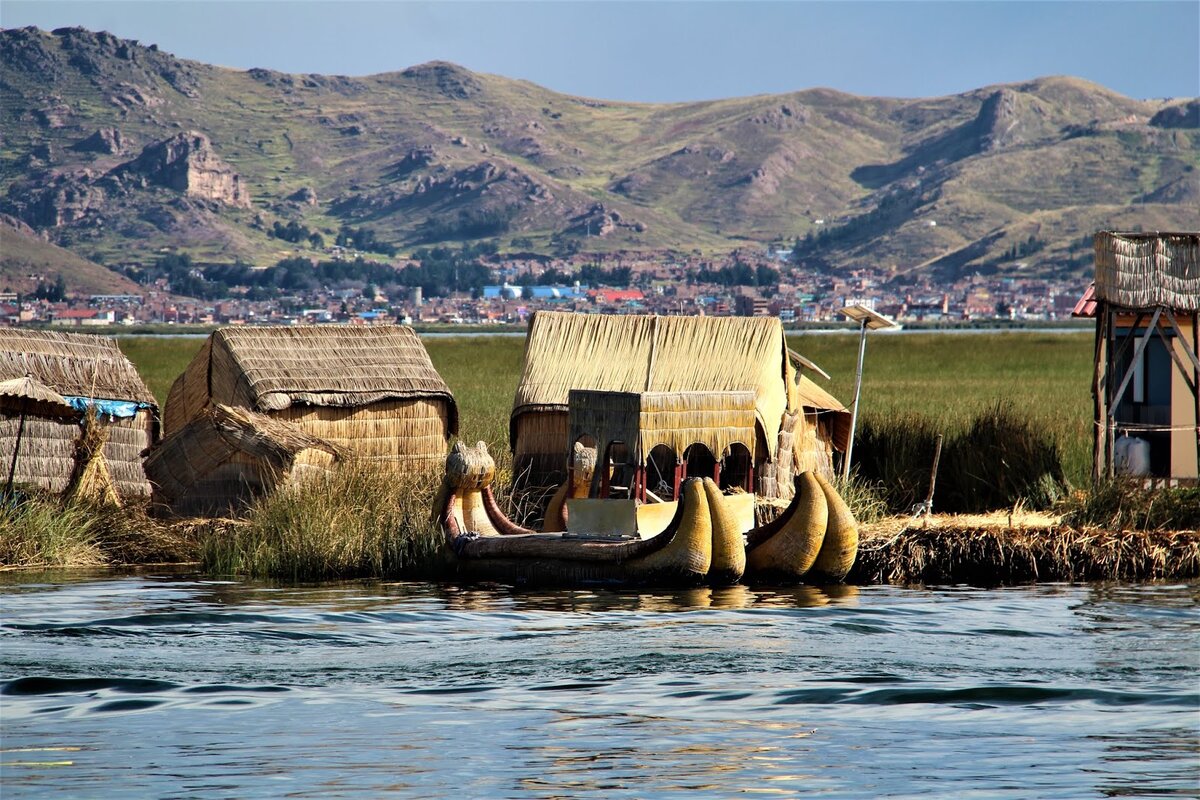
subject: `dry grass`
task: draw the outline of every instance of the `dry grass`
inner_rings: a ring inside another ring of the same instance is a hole
[[[1073,495],[1064,505],[1065,521],[1072,525],[1084,527],[1099,527],[1115,530],[1133,529],[1148,530],[1175,530],[1200,528],[1200,487],[1182,488],[1161,488],[1151,491],[1133,481],[1114,480]]]
[[[847,581],[858,583],[967,583],[977,585],[993,585],[1045,581],[1191,579],[1200,574],[1200,535],[1195,531],[1138,531],[1077,528],[1062,524],[1057,516],[1018,511],[980,515],[950,515],[916,521],[894,518],[864,529],[858,559]]]

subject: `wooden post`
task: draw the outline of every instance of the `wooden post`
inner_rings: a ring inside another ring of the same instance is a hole
[[[748,465],[747,479],[745,488],[747,492],[754,493],[754,465],[752,457]]]
[[[1106,478],[1112,478],[1113,456],[1112,399],[1114,388],[1112,384],[1116,360],[1115,347],[1115,313],[1111,305],[1106,300],[1104,304],[1106,320],[1106,361],[1104,381],[1105,393],[1105,410],[1103,434],[1104,438],[1104,466]]]
[[[854,401],[852,407],[851,429],[843,466],[843,478],[848,478],[850,470],[854,440],[860,400],[867,325],[867,320],[864,316],[860,324],[860,343],[857,364]]]
[[[714,466],[714,470],[713,479],[715,483],[720,484],[721,469],[721,461],[715,459]]]
[[[1106,417],[1104,408],[1105,386],[1105,373],[1102,359],[1106,358],[1105,341],[1107,330],[1107,302],[1098,300],[1097,307],[1094,354],[1093,395],[1094,416],[1093,437],[1093,483],[1098,484],[1103,477],[1104,463],[1105,437],[1102,432],[1101,423]]]
[[[679,493],[683,475],[683,462],[677,458],[674,473],[672,498],[675,500],[679,500]]]

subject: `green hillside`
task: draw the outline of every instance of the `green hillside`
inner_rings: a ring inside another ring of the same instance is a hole
[[[155,48],[80,29],[0,31],[0,74],[7,100],[0,109],[0,209],[43,231],[61,245],[114,262],[149,259],[163,247],[186,249],[200,259],[267,263],[332,242],[343,225],[366,229],[404,250],[432,243],[494,238],[502,249],[546,252],[714,251],[811,235],[801,249],[807,260],[833,269],[885,265],[898,270],[1022,269],[1029,273],[1069,270],[1080,235],[1099,227],[1197,227],[1198,102],[1139,101],[1073,78],[1047,78],[944,97],[909,100],[857,97],[825,89],[696,103],[660,105],[591,100],[438,62],[362,78],[231,70],[176,58]],[[1032,233],[1040,248],[1019,262],[1006,256]],[[296,243],[268,235],[277,222],[306,232]]]
[[[43,240],[26,227],[0,214],[0,289],[7,292],[32,293],[40,283],[53,286],[61,276],[72,291],[83,294],[104,294],[141,293],[145,290],[127,278],[58,246]]]

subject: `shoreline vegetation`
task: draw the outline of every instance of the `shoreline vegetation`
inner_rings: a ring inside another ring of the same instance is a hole
[[[902,340],[874,337],[867,360],[854,477],[838,486],[864,527],[860,558],[849,580],[860,583],[960,582],[992,585],[1044,580],[1191,578],[1200,575],[1200,489],[1147,490],[1118,482],[1087,488],[1090,462],[1090,399],[1087,395],[1092,336],[1003,332],[969,337],[909,336]],[[167,520],[149,515],[147,508],[99,509],[36,494],[23,503],[0,508],[0,568],[117,566],[187,561],[207,573],[300,581],[360,577],[421,578],[441,576],[441,534],[428,518],[441,473],[397,481],[351,462],[329,477],[258,500],[245,518],[234,520]],[[520,369],[523,341],[513,337],[446,337],[426,342],[431,358],[455,394],[463,418],[462,440],[486,442],[497,457],[497,487],[511,483],[507,415]],[[198,339],[145,337],[121,339],[121,346],[138,367],[152,391],[161,398],[202,342]],[[788,342],[834,375],[827,388],[842,399],[851,396],[854,349],[835,339],[797,335]],[[931,517],[914,518],[911,506],[926,499],[934,439],[945,437]],[[507,513],[522,518],[511,497],[499,497]]]

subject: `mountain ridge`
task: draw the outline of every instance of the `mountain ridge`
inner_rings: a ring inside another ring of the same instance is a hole
[[[916,264],[936,265],[941,254],[967,251],[973,256],[938,268],[948,277],[969,269],[1032,274],[1079,271],[1078,240],[1096,227],[1197,227],[1200,107],[1195,99],[1135,100],[1078,77],[1052,76],[933,98],[869,98],[826,88],[660,105],[585,98],[439,61],[362,77],[285,73],[263,68],[236,70],[177,58],[154,47],[76,28],[48,32],[25,28],[0,31],[0,87],[10,99],[0,111],[0,210],[23,220],[60,245],[109,264],[116,258],[148,259],[164,247],[187,250],[207,259],[268,264],[287,254],[319,250],[269,236],[275,222],[295,223],[328,239],[342,227],[365,228],[402,249],[489,237],[503,249],[555,253],[717,253],[752,244],[799,241],[800,257],[811,266],[838,271],[871,265],[902,273]],[[177,169],[230,191],[192,192],[164,179],[112,183],[143,152],[184,134],[204,137]],[[1018,235],[1041,243],[1030,259],[1005,259]]]

